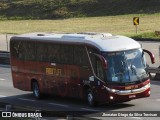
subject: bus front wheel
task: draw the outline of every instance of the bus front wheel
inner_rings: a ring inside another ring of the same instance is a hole
[[[91,105],[92,107],[96,105],[96,104],[93,92],[91,89],[88,89],[87,92],[87,96],[86,94],[87,101],[90,107]]]
[[[38,82],[34,81],[32,84],[32,86],[33,94],[36,99],[40,99],[41,97],[40,91],[39,87]]]

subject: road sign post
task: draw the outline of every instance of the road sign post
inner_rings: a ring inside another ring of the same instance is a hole
[[[138,28],[137,25],[139,25],[139,17],[133,17],[133,25],[135,25],[136,29],[136,35],[137,33]]]
[[[136,29],[136,35],[137,33],[137,25],[135,25]]]

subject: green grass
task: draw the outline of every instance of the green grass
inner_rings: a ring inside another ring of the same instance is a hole
[[[134,35],[128,35],[128,36],[136,39],[137,38],[144,38],[142,39],[149,38],[156,39],[160,40],[160,35],[156,35],[155,32],[145,32],[147,33],[143,33]]]
[[[160,14],[135,14],[131,15],[123,15],[115,16],[97,17],[93,17],[75,18],[56,20],[8,20],[0,21],[0,33],[4,33],[19,34],[33,32],[52,32],[59,33],[64,32],[62,33],[69,32],[73,33],[82,32],[107,32],[115,34],[119,34],[129,36],[145,37],[154,38],[160,38],[160,37],[155,36],[154,33],[156,30],[160,30]],[[133,17],[134,17],[136,16],[140,17],[140,24],[136,27],[138,27],[138,34],[136,34],[135,27],[133,24]]]

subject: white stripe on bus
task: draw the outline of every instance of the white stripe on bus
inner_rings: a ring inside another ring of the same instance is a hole
[[[6,79],[0,78],[0,81],[4,81]]]

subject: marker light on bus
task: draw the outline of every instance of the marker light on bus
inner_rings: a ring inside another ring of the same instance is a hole
[[[110,99],[113,100],[115,98],[112,96],[110,96]]]

